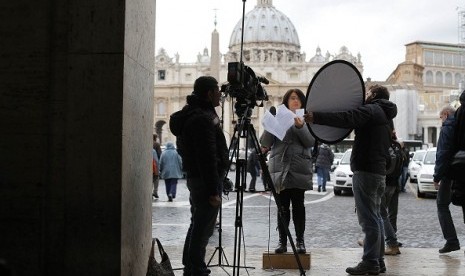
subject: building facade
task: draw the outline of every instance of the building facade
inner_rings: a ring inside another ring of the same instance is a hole
[[[399,114],[395,120],[395,124],[404,139],[417,139],[429,146],[436,146],[441,124],[438,113],[445,105],[459,106],[458,98],[464,87],[465,64],[464,45],[434,42],[416,41],[406,44],[405,58],[387,79],[385,84],[389,87],[391,94],[399,109]]]
[[[321,67],[328,62],[337,59],[349,61],[357,67],[359,71],[363,74],[363,66],[360,53],[355,56],[343,45],[339,52],[332,54],[327,51],[324,55],[319,47],[315,51],[313,57],[307,58],[300,45],[298,33],[290,19],[273,5],[272,0],[257,0],[256,6],[244,16],[244,30],[243,52],[241,53],[242,20],[240,19],[231,33],[227,53],[219,53],[219,34],[215,29],[211,36],[211,48],[199,53],[195,62],[191,63],[179,63],[179,55],[169,56],[164,49],[160,49],[155,58],[154,118],[154,132],[158,133],[161,138],[162,144],[175,140],[168,128],[169,115],[178,110],[185,104],[185,99],[192,91],[193,84],[196,78],[203,75],[210,75],[218,79],[221,84],[227,83],[228,62],[239,62],[242,56],[242,61],[253,70],[256,75],[268,79],[269,84],[264,86],[270,100],[263,102],[263,107],[255,106],[250,117],[258,136],[264,130],[260,122],[265,110],[280,104],[284,93],[291,88],[300,88],[305,94],[312,78]],[[225,135],[229,138],[233,135],[235,125],[238,119],[234,105],[235,98],[227,97],[222,107],[217,110],[223,117]]]

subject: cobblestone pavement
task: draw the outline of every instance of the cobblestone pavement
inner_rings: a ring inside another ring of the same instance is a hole
[[[355,265],[360,259],[362,251],[355,242],[363,236],[354,211],[353,195],[334,196],[330,182],[325,193],[319,193],[315,190],[306,192],[305,199],[307,217],[305,237],[306,246],[312,255],[312,267],[308,275],[345,275],[345,267]],[[436,252],[444,243],[437,217],[435,201],[434,197],[420,199],[415,197],[416,185],[408,182],[407,192],[399,195],[398,238],[403,244],[401,255],[386,258],[387,264],[393,268],[384,275],[465,275],[465,261],[463,249],[449,254],[440,255]],[[249,270],[249,275],[278,275],[282,272],[288,275],[300,275],[298,270],[284,271],[272,271],[262,270],[262,253],[268,249],[273,250],[277,243],[276,219],[276,205],[271,194],[267,192],[250,193],[244,192],[242,226],[243,235],[241,253],[241,264],[245,253],[247,262],[258,269]],[[153,201],[153,236],[161,240],[172,260],[174,267],[181,267],[181,251],[190,218],[188,196],[185,180],[180,180],[178,184],[178,192],[174,202],[167,202],[163,180],[160,180],[159,199]],[[232,263],[235,236],[236,202],[236,193],[233,192],[223,199],[222,216],[222,247],[228,260]],[[460,242],[465,246],[465,226],[460,208],[450,205]],[[218,244],[219,234],[216,230],[210,241],[208,256],[212,256]],[[228,269],[212,269],[212,275],[232,274]],[[262,182],[258,180],[257,189],[263,189]],[[289,229],[295,238],[292,222]],[[216,255],[211,263],[219,263]],[[245,270],[239,275],[247,275]],[[235,179],[232,173],[229,178]]]

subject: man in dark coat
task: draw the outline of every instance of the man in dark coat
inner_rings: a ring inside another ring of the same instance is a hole
[[[389,101],[389,91],[385,87],[378,85],[371,86],[365,96],[365,104],[358,108],[352,110],[340,112],[309,112],[305,116],[305,122],[344,128],[353,128],[355,132],[354,144],[351,157],[351,169],[353,173],[353,191],[359,223],[365,235],[362,261],[357,266],[347,268],[346,272],[353,275],[371,274],[375,275],[386,271],[384,260],[384,228],[380,210],[381,199],[384,193],[385,188],[386,166],[389,155],[388,150],[391,143],[391,131],[392,120],[397,114],[397,108],[395,104]]]
[[[443,235],[446,242],[443,248],[439,249],[439,253],[446,253],[460,249],[460,245],[449,207],[451,203],[451,180],[448,174],[449,169],[452,158],[455,152],[454,138],[455,136],[455,125],[454,108],[450,106],[445,106],[440,113],[440,117],[442,121],[442,125],[438,140],[435,165],[433,178],[434,184],[438,191],[436,200],[438,217]]]
[[[186,237],[183,254],[184,276],[203,276],[211,274],[205,262],[206,247],[209,239],[213,232],[221,200],[222,184],[228,165],[228,150],[223,132],[221,128],[219,119],[214,108],[219,105],[220,95],[218,84],[215,78],[208,76],[201,76],[194,82],[194,90],[191,95],[187,96],[187,105],[181,110],[172,115],[170,121],[170,129],[177,138],[177,145],[178,151],[182,158],[184,170],[187,174],[187,186],[190,192],[191,214],[191,222]]]
[[[456,152],[461,151],[465,151],[465,109],[464,111],[465,103],[465,89],[461,94],[459,99],[461,105],[457,109],[455,116],[456,121],[455,125],[455,129],[454,146]],[[460,181],[457,179],[455,179],[452,184],[452,199],[454,205],[462,206],[462,209],[464,221],[465,224],[465,181]],[[459,174],[461,174],[463,170],[459,169]]]

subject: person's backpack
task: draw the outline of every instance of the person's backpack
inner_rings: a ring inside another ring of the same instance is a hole
[[[157,163],[153,157],[152,160],[152,165],[153,175],[158,176],[159,174]]]
[[[389,156],[386,169],[386,176],[393,177],[398,177],[400,176],[402,172],[403,160],[403,155],[401,145],[398,143],[393,141],[390,146],[389,149]]]
[[[465,183],[461,181],[456,180],[452,180],[451,191],[451,202],[452,204],[457,206],[461,206],[465,207]]]

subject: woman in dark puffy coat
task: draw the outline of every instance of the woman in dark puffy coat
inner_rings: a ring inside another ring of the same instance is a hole
[[[308,128],[305,124],[302,118],[297,117],[293,119],[295,124],[288,129],[282,141],[272,134],[266,131],[262,135],[260,140],[261,146],[267,149],[271,149],[268,166],[273,183],[282,205],[285,224],[284,226],[278,216],[279,245],[275,250],[276,253],[287,252],[287,237],[285,228],[289,227],[290,217],[290,205],[292,201],[292,217],[295,229],[297,253],[306,253],[304,241],[305,223],[305,214],[304,197],[305,191],[313,189],[312,174],[312,165],[311,152],[315,141]],[[305,96],[301,90],[297,89],[290,89],[283,97],[283,104],[290,110],[295,113],[297,109],[302,109],[305,101]]]

